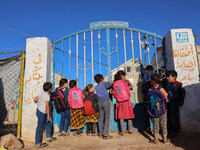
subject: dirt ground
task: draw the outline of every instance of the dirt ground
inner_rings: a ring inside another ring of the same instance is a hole
[[[57,149],[62,150],[134,150],[184,150],[200,150],[200,134],[198,133],[188,134],[190,133],[181,133],[180,136],[175,138],[171,139],[169,144],[165,144],[161,143],[157,145],[148,143],[150,142],[148,141],[153,138],[151,135],[147,134],[144,132],[135,132],[131,135],[127,134],[123,137],[115,133],[110,133],[113,137],[113,139],[108,140],[104,140],[97,137],[87,136],[84,133],[84,136],[80,137],[75,137],[71,135],[67,137],[57,137],[57,140],[52,143],[51,143],[46,147],[41,149],[41,150],[45,149],[46,150],[53,150]],[[38,148],[34,148],[34,143],[25,141],[25,146],[23,150],[35,150]]]

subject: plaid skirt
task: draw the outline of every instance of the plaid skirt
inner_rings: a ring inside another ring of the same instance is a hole
[[[99,116],[99,112],[96,113],[92,115],[86,115],[85,118],[85,123],[92,122],[96,122],[94,123],[98,122]]]
[[[71,109],[71,114],[70,129],[73,130],[83,128],[85,125],[85,120],[84,109],[82,108],[80,109]]]

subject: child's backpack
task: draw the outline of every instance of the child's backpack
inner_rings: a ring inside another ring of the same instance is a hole
[[[84,98],[82,90],[79,88],[73,87],[75,88],[73,88],[69,91],[68,100],[70,105],[72,109],[76,109],[83,108],[83,98]]]
[[[180,87],[180,90],[178,100],[179,106],[183,106],[186,93],[186,90],[182,87]]]
[[[148,73],[143,76],[142,90],[143,95],[145,96],[151,87],[152,87],[151,82],[151,75],[155,73],[153,72],[149,73]]]
[[[166,99],[163,93],[160,91],[161,87],[159,87],[156,89],[153,87],[152,87],[149,92],[148,92],[146,96],[147,104],[147,108],[148,114],[152,117],[158,117],[163,115],[164,113],[165,115],[166,109]]]
[[[66,100],[65,102],[64,92],[63,89],[57,89],[56,91],[52,93],[51,97],[54,102],[55,108],[57,113],[59,113],[67,109],[68,108],[68,104]]]
[[[96,113],[97,112],[97,108],[95,112],[95,108],[93,107],[93,103],[94,99],[93,101],[92,96],[96,93],[94,93],[90,95],[86,95],[84,99],[84,107],[85,115],[92,115]]]
[[[122,80],[118,80],[114,82],[113,87],[113,95],[119,103],[120,102],[126,101],[130,99],[130,94],[129,87],[126,82],[127,81]]]

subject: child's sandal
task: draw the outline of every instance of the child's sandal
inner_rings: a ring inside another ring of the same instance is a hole
[[[155,140],[150,140],[149,143],[155,144],[159,144],[159,142]]]

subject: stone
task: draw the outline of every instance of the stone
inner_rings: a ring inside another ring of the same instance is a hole
[[[20,149],[24,147],[23,141],[19,139],[12,134],[7,134],[9,135],[5,135],[1,137],[0,142],[0,147],[3,147],[7,149]]]

